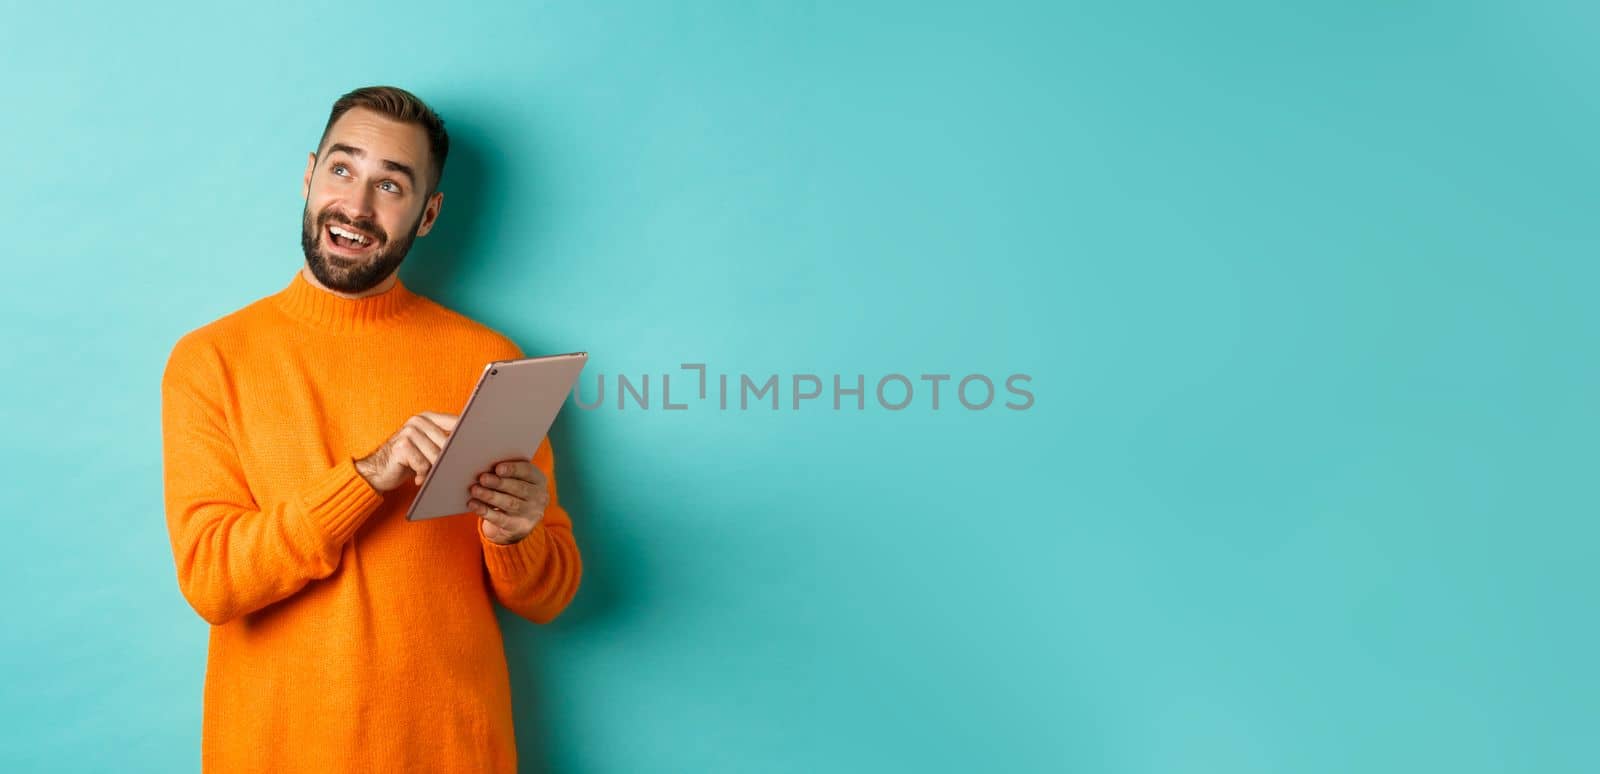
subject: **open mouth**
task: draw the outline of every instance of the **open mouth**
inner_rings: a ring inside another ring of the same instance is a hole
[[[351,254],[357,254],[365,252],[376,244],[377,240],[372,236],[338,224],[330,224],[324,228],[328,243],[340,251]]]

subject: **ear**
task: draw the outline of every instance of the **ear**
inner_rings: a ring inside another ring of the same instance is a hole
[[[426,203],[417,231],[417,236],[424,236],[431,230],[442,206],[444,195],[441,191],[433,194]]]
[[[309,188],[316,162],[316,156],[315,152],[308,153],[308,160],[303,179],[302,194],[302,199],[308,199],[309,195]]]

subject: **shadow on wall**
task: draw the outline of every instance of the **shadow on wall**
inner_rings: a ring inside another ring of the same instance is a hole
[[[509,335],[529,354],[564,351],[525,322],[491,319],[479,313],[485,299],[468,297],[465,288],[500,287],[492,278],[477,276],[513,265],[518,275],[504,284],[521,289],[543,287],[536,279],[544,262],[557,259],[539,250],[545,228],[544,181],[538,173],[537,154],[537,130],[524,126],[509,126],[489,108],[440,102],[437,106],[451,134],[451,147],[440,189],[445,197],[435,229],[417,242],[401,268],[402,280],[412,289]],[[569,608],[552,623],[541,628],[502,609],[498,609],[511,677],[520,771],[557,770],[556,758],[572,758],[577,751],[556,749],[546,708],[561,704],[559,697],[549,696],[543,670],[562,668],[539,658],[543,643],[568,637],[609,617],[621,614],[626,605],[617,569],[634,560],[622,553],[626,544],[612,509],[590,486],[587,466],[605,459],[585,432],[583,413],[567,405],[549,434],[555,454],[557,495],[571,517],[584,568],[580,589]],[[516,255],[493,264],[485,251],[495,226],[512,216],[525,229],[531,224],[535,239],[515,245]]]
[[[488,261],[482,245],[491,227],[507,210],[538,212],[533,205],[540,198],[532,188],[537,181],[506,179],[514,173],[504,161],[503,141],[498,141],[487,132],[492,122],[461,108],[451,110],[441,105],[439,109],[450,135],[451,145],[440,189],[444,196],[439,216],[431,233],[418,239],[400,269],[401,279],[411,288],[451,308],[471,315],[471,300],[459,291],[470,279],[483,272]]]

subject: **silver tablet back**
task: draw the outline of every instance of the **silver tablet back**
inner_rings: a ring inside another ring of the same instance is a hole
[[[486,365],[439,458],[426,477],[406,516],[409,521],[468,513],[469,486],[496,462],[514,459],[530,460],[535,454],[586,363],[587,353],[575,353],[496,362]]]

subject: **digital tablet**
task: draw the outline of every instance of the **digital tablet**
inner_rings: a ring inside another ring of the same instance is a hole
[[[436,463],[430,468],[406,516],[407,520],[422,520],[471,512],[466,504],[471,495],[469,489],[480,474],[489,471],[495,463],[513,459],[532,460],[587,360],[587,352],[492,362],[486,365]]]

